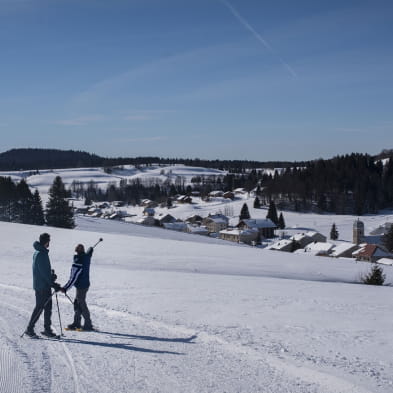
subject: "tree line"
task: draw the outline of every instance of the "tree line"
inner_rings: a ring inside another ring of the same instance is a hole
[[[91,167],[100,167],[109,168],[113,166],[127,165],[142,166],[149,166],[154,164],[163,165],[170,165],[183,164],[188,166],[192,166],[209,168],[230,171],[237,173],[243,173],[250,169],[263,168],[300,166],[304,164],[303,162],[296,163],[287,161],[270,161],[266,162],[249,160],[210,160],[195,158],[164,158],[155,156],[135,157],[127,157],[107,158],[81,151],[69,150],[24,148],[22,149],[12,149],[6,152],[0,153],[0,171],[19,170],[30,170]]]
[[[74,228],[73,210],[68,201],[69,191],[66,190],[60,176],[57,176],[54,181],[49,191],[49,197],[45,210],[38,190],[37,189],[32,193],[24,178],[17,183],[12,180],[11,177],[0,177],[0,220],[3,221],[37,225],[46,225],[67,228]]]

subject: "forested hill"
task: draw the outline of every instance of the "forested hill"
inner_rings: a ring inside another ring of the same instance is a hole
[[[317,161],[332,161],[330,160],[320,160],[295,162],[285,161],[262,161],[240,160],[207,160],[196,158],[164,158],[152,156],[138,157],[127,157],[105,158],[95,154],[88,153],[83,151],[52,149],[28,148],[19,148],[0,153],[0,171],[19,170],[54,169],[67,168],[94,167],[106,167],[129,164],[138,166],[143,165],[158,164],[165,165],[178,164],[224,170],[234,173],[244,173],[246,169],[277,168],[304,168]],[[393,156],[393,150],[385,150],[375,156],[366,155],[372,160],[376,161],[380,159],[388,158]]]
[[[49,149],[37,149],[28,148],[24,149],[14,149],[1,153],[0,154],[0,170],[22,170],[49,169],[62,168],[85,167],[94,167],[101,166],[104,159],[96,155],[80,151]]]
[[[128,158],[121,157],[113,158],[107,158],[81,151],[68,150],[23,148],[21,149],[13,149],[0,154],[0,171],[15,170],[57,169],[62,168],[93,167],[106,167],[116,165],[124,165],[128,164],[137,165],[164,164],[162,165],[175,164],[183,164],[191,166],[206,167],[216,169],[228,170],[232,172],[240,173],[246,169],[269,168],[273,168],[277,167],[284,168],[296,166],[303,166],[305,162],[274,161],[266,162],[243,160],[208,160],[183,158],[162,158],[153,156]]]

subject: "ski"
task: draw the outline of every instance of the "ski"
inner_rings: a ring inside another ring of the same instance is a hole
[[[83,332],[98,332],[99,330],[95,328],[90,329],[86,330],[85,330],[82,328],[75,328],[77,329],[65,327],[64,330],[68,331]]]
[[[61,339],[61,335],[49,335],[44,332],[41,332],[41,336],[40,336],[41,338],[50,339],[57,340]]]
[[[58,335],[51,337],[49,337],[44,335],[40,335],[30,336],[26,335],[23,337],[27,337],[28,339],[35,340],[46,340],[57,341],[61,341],[62,337],[63,336]]]

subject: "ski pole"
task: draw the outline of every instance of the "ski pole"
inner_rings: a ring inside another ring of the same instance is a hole
[[[65,291],[64,294],[73,305],[74,303],[70,297]]]
[[[103,241],[103,238],[101,238],[96,242],[98,243],[96,243],[92,246],[93,250],[99,243]]]
[[[34,319],[32,316],[31,323],[32,325],[36,325],[35,324],[40,316],[45,307],[51,299],[55,292],[54,290],[44,303],[40,310],[39,309],[34,317]],[[22,333],[21,337],[23,337],[26,331],[26,330]]]
[[[59,321],[61,332],[61,336],[63,336],[63,333],[61,319],[59,306],[57,293],[56,291],[56,300],[58,312]]]

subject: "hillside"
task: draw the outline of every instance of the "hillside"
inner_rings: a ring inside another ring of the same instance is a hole
[[[94,252],[92,271],[92,285],[88,298],[94,323],[101,329],[99,333],[68,332],[61,342],[20,338],[33,306],[31,283],[31,245],[43,228],[14,224],[0,223],[1,232],[0,325],[1,364],[0,385],[3,391],[87,392],[91,391],[108,392],[250,392],[385,393],[393,391],[392,378],[393,365],[391,357],[393,339],[390,314],[393,304],[390,287],[372,287],[354,284],[367,265],[347,261],[334,261],[323,258],[296,256],[289,259],[283,254],[240,247],[108,234]],[[50,254],[53,265],[62,283],[68,278],[73,247],[77,243],[93,244],[102,233],[46,228],[52,235]],[[72,316],[72,307],[63,295],[58,295],[63,323],[69,323]],[[53,325],[60,332],[58,318],[54,308]],[[393,281],[392,269],[387,269],[388,281]]]

